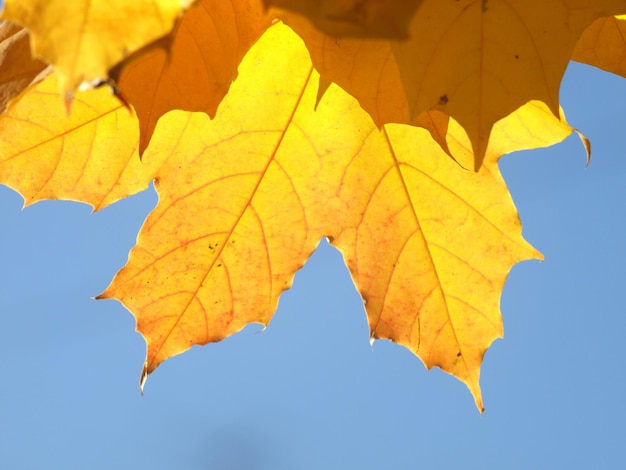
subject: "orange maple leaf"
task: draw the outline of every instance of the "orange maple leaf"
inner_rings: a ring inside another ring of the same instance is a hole
[[[271,17],[264,13],[258,0],[235,0],[228,2],[221,0],[201,0],[186,12],[169,35],[148,46],[116,67],[111,74],[123,98],[132,104],[139,119],[140,129],[140,153],[144,152],[148,145],[159,118],[170,110],[202,111],[214,118],[218,106],[237,75],[237,68],[244,55],[271,23]]]
[[[424,111],[439,110],[458,121],[470,138],[477,169],[485,157],[492,128],[495,123],[531,100],[543,101],[556,117],[560,117],[558,93],[560,83],[577,41],[585,29],[597,18],[626,12],[626,3],[622,0],[608,0],[580,2],[553,0],[478,1],[470,0],[443,3],[437,0],[424,0],[412,20],[409,41],[399,41],[331,38],[316,30],[307,18],[291,13],[283,13],[282,18],[305,40],[315,66],[325,78],[338,84],[358,99],[379,126],[391,122],[416,124],[415,119]]]

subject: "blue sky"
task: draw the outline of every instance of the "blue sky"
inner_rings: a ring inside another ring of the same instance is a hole
[[[461,468],[603,468],[623,466],[626,414],[623,351],[626,311],[622,296],[626,274],[624,203],[626,196],[625,124],[626,80],[584,66],[572,65],[562,88],[562,102],[569,120],[592,140],[594,155],[587,169],[583,147],[575,136],[553,148],[505,156],[500,164],[520,213],[526,238],[545,254],[545,262],[524,262],[513,269],[501,298],[506,339],[497,341],[485,356],[481,382],[486,411],[481,417],[464,385],[436,369],[428,373],[418,359],[402,348],[381,340],[371,348],[362,304],[336,251],[324,242],[295,279],[294,287],[283,295],[273,321],[265,331],[254,325],[224,342],[189,351],[164,363],[149,379],[142,398],[138,383],[145,348],[131,315],[116,301],[92,301],[124,263],[143,220],[157,201],[152,189],[92,215],[88,206],[66,202],[43,202],[22,210],[22,197],[0,185],[0,316],[0,469],[102,469],[121,468],[182,469]]]

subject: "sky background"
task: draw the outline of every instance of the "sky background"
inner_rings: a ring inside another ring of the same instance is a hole
[[[191,350],[166,362],[149,378],[142,398],[137,385],[145,352],[143,339],[134,330],[134,319],[117,301],[93,301],[125,262],[143,220],[157,201],[152,189],[91,215],[89,206],[67,202],[42,202],[22,210],[22,197],[0,185],[0,469],[204,469],[227,470],[423,468],[615,468],[626,465],[623,448],[626,441],[625,308],[626,252],[624,248],[626,187],[625,120],[626,80],[576,63],[568,70],[562,89],[562,103],[571,124],[581,129],[593,142],[593,161],[586,169],[584,149],[576,136],[550,149],[512,154],[501,159],[501,167],[523,221],[525,237],[544,253],[546,260],[520,263],[511,272],[501,299],[506,338],[495,342],[485,356],[481,382],[486,411],[481,417],[466,386],[436,369],[428,373],[418,359],[402,347],[380,340],[371,349],[364,309],[338,252],[324,241],[295,279],[293,288],[281,297],[279,309],[265,332],[257,324],[222,342]]]

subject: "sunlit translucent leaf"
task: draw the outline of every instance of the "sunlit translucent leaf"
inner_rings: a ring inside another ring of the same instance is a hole
[[[12,12],[26,12],[38,42],[43,32],[52,35],[42,42],[60,55],[56,74],[25,91],[0,119],[0,182],[19,190],[27,204],[46,198],[81,200],[99,208],[141,190],[154,179],[160,202],[144,224],[130,258],[100,298],[116,298],[130,309],[148,346],[142,381],[165,360],[198,344],[219,341],[253,322],[268,325],[280,296],[324,236],[341,251],[365,304],[371,339],[386,338],[408,347],[429,367],[438,366],[465,382],[482,410],[479,382],[483,352],[503,333],[498,301],[508,272],[520,260],[541,256],[521,238],[521,225],[496,164],[503,152],[554,144],[573,132],[559,112],[557,91],[561,76],[580,31],[599,16],[623,12],[626,2],[612,1],[423,1],[409,25],[409,40],[337,39],[326,36],[297,14],[280,12],[307,45],[283,25],[272,26],[239,64],[241,59],[269,23],[274,11],[263,12],[259,0],[203,1],[176,23],[175,32],[144,35],[135,48],[151,43],[113,70],[113,89],[131,102],[140,120],[104,88],[77,96],[70,116],[57,94],[59,79],[65,92],[90,76],[89,52],[98,68],[107,67],[132,53],[125,39],[111,47],[90,43],[95,30],[103,29],[98,41],[106,44],[112,21],[107,15],[94,27],[100,2],[67,2],[70,13],[83,15],[80,22],[56,24],[51,15],[60,11],[57,2],[47,2],[41,18],[34,18],[33,1],[12,2]],[[325,7],[367,12],[382,2],[320,3],[317,19],[331,20]],[[129,28],[133,10],[117,11],[116,21],[134,34],[144,27]],[[315,4],[298,2],[293,8],[306,12]],[[19,64],[27,64],[31,54],[20,53]],[[141,162],[139,155],[155,131]],[[177,13],[162,24],[174,24]]]
[[[119,299],[137,317],[137,328],[148,341],[144,378],[166,359],[195,345],[219,340],[253,322],[268,324],[281,292],[290,286],[296,270],[302,266],[323,236],[329,236],[344,255],[356,285],[365,300],[372,338],[389,338],[415,351],[428,367],[438,366],[467,383],[480,409],[479,369],[485,349],[502,333],[498,302],[503,284],[511,265],[523,259],[539,255],[521,239],[519,219],[495,166],[490,164],[477,173],[463,169],[442,152],[426,131],[396,124],[379,131],[351,97],[332,85],[314,111],[318,79],[299,40],[284,27],[274,26],[254,47],[240,67],[240,75],[212,121],[205,115],[171,112],[162,118],[143,160],[167,161],[157,174],[158,206],[145,222],[128,262],[101,297]],[[277,81],[275,77],[289,73],[290,81]]]
[[[194,0],[5,0],[2,17],[24,25],[30,30],[35,56],[54,66],[59,73],[61,88],[66,93],[71,93],[81,82],[107,78],[108,69],[134,51],[170,31],[178,15]]]

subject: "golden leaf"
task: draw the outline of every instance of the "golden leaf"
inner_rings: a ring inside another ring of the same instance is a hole
[[[146,44],[169,32],[180,14],[194,0],[135,0],[130,2],[125,0],[6,0],[2,17],[23,25],[31,32],[34,56],[54,66],[59,73],[60,86],[64,94],[69,96],[81,83],[107,78],[109,68]]]
[[[154,178],[160,201],[143,226],[129,260],[100,298],[118,298],[133,314],[148,346],[142,381],[165,360],[196,345],[221,340],[253,322],[268,325],[280,296],[324,236],[341,251],[365,305],[372,339],[387,338],[405,346],[419,356],[428,368],[438,366],[465,382],[482,411],[479,381],[482,356],[493,340],[503,335],[498,301],[508,272],[517,261],[541,256],[523,240],[517,213],[497,168],[497,160],[504,151],[554,144],[571,133],[550,91],[558,80],[562,54],[573,47],[574,37],[604,9],[611,12],[623,3],[606,0],[582,6],[572,18],[556,10],[556,2],[530,3],[538,11],[546,7],[550,17],[529,23],[518,2],[450,2],[433,20],[434,1],[424,0],[411,25],[412,37],[405,43],[374,40],[328,38],[291,13],[285,18],[304,39],[313,61],[299,38],[283,25],[272,26],[239,64],[241,57],[269,21],[252,3],[222,4],[234,22],[218,25],[204,1],[189,13],[167,39],[174,46],[169,57],[166,42],[155,42],[120,68],[119,85],[138,109],[142,134],[155,133],[141,163],[136,118],[104,89],[78,95],[69,117],[55,91],[68,72],[61,70],[22,94],[20,100],[0,117],[0,181],[21,192],[28,204],[44,198],[78,199],[99,208],[142,189]],[[231,58],[222,69],[191,70],[191,82],[174,72],[207,59],[205,45],[193,51],[189,45],[201,34],[182,35],[183,31],[211,26],[221,29],[207,44]],[[529,42],[544,46],[539,29],[551,26],[557,21],[556,45],[540,51],[529,50]],[[524,29],[517,44],[504,40],[504,27]],[[178,100],[167,101],[177,86],[199,86]],[[142,92],[136,86],[139,75],[157,76]],[[194,103],[194,96],[205,85],[210,91],[206,102]],[[532,81],[515,94],[516,73]],[[506,19],[515,6],[521,15],[498,26],[494,18]],[[422,73],[418,93],[404,91]],[[479,47],[471,19],[482,28],[479,35],[486,45]],[[437,97],[435,105],[418,104],[430,93]],[[502,88],[493,93],[486,84],[495,79]],[[174,111],[158,116],[177,106],[203,112]],[[485,163],[476,172],[467,170],[477,160]],[[228,32],[228,39],[221,50],[217,40]],[[438,96],[434,86],[445,85],[447,91]],[[420,36],[426,45],[418,51],[415,42]],[[512,59],[507,54],[519,46],[520,54]],[[174,86],[159,84],[159,79],[172,80]],[[240,75],[230,87],[238,63]],[[504,41],[500,50],[489,41]],[[242,31],[231,29],[241,19]],[[567,28],[557,20],[569,17]]]
[[[137,327],[149,344],[142,382],[162,361],[195,345],[218,341],[253,322],[268,324],[282,291],[289,287],[295,274],[325,235],[343,252],[356,285],[365,300],[372,338],[389,338],[413,350],[428,367],[439,366],[467,384],[482,410],[478,371],[485,349],[502,333],[498,299],[506,276],[513,263],[539,254],[523,241],[514,207],[495,165],[487,165],[477,173],[462,169],[442,152],[425,131],[410,126],[388,125],[380,132],[352,98],[332,85],[315,111],[317,77],[299,40],[283,26],[272,26],[241,63],[240,74],[212,122],[204,115],[172,111],[161,119],[143,161],[167,161],[157,174],[158,205],[145,222],[128,262],[100,298],[117,298],[137,317]],[[277,81],[274,77],[289,73],[290,81]]]

